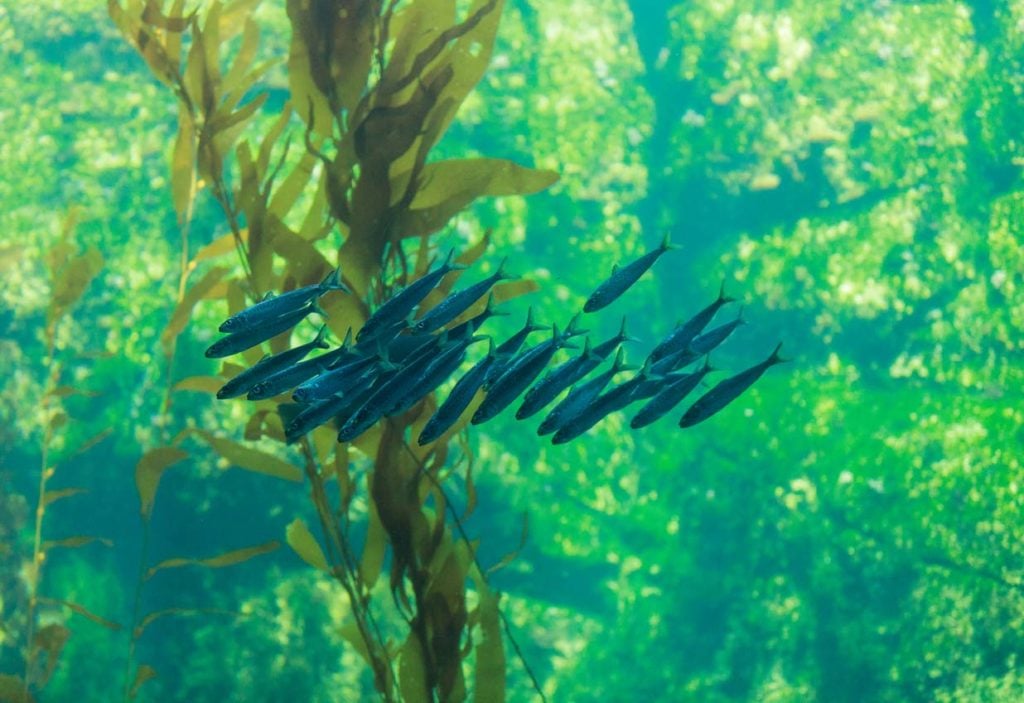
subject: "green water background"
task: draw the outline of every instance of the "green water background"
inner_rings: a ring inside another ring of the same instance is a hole
[[[488,154],[560,171],[561,182],[541,195],[488,201],[461,216],[447,243],[467,242],[493,226],[496,242],[480,273],[508,254],[511,268],[542,284],[530,300],[543,320],[563,321],[614,264],[656,244],[666,230],[680,246],[592,326],[596,339],[612,335],[622,315],[648,345],[712,299],[723,279],[750,321],[713,360],[728,372],[763,359],[780,339],[795,363],[773,370],[748,394],[704,426],[682,433],[671,420],[635,433],[618,414],[575,443],[554,449],[508,413],[472,433],[481,503],[468,525],[488,564],[515,547],[525,511],[530,541],[515,563],[493,577],[527,656],[555,701],[1018,701],[1024,699],[1021,478],[1024,287],[1024,110],[1024,2],[706,1],[675,3],[609,0],[522,0],[507,7],[492,67],[441,146],[444,156]],[[103,444],[62,464],[54,486],[83,486],[91,492],[54,506],[46,515],[46,536],[103,535],[115,543],[53,553],[41,589],[123,623],[129,617],[140,539],[133,469],[143,449],[157,442],[163,363],[158,339],[174,305],[179,237],[168,190],[167,163],[175,128],[173,99],[120,38],[98,1],[0,3],[0,244],[24,248],[4,263],[0,315],[0,523],[3,622],[15,622],[39,468],[42,326],[49,286],[41,260],[69,206],[80,209],[79,242],[101,248],[107,265],[60,334],[71,380],[99,395],[66,399],[70,420],[55,450],[59,457],[105,426],[114,432]],[[138,657],[160,671],[140,699],[201,701],[356,700],[367,694],[364,666],[335,633],[344,616],[337,593],[286,550],[226,570],[178,569],[148,583],[143,608],[196,607],[246,613],[164,619],[142,640]],[[285,524],[309,511],[304,490],[239,471],[223,471],[210,453],[165,476],[153,524],[153,556],[201,556],[281,537]],[[110,701],[120,695],[127,639],[76,617],[59,669],[39,700]],[[173,419],[241,437],[242,408],[185,392],[176,396]],[[175,378],[216,372],[201,355],[224,311],[211,304],[182,336]],[[285,55],[289,33],[283,7],[267,0],[260,12],[265,53]],[[227,232],[214,202],[203,199],[192,232],[196,248]],[[16,671],[18,633],[3,630],[0,671]],[[510,700],[531,700],[522,671],[510,660]],[[270,73],[270,113],[288,97],[283,70]],[[519,325],[527,300],[493,327],[507,333]],[[74,361],[77,352],[102,350],[113,356]]]

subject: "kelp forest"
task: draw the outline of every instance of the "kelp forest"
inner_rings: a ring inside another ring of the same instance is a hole
[[[564,0],[0,0],[0,297],[0,701],[685,701],[1010,703],[1024,698],[1024,499],[1022,493],[1024,306],[1023,2],[821,0],[815,2]]]

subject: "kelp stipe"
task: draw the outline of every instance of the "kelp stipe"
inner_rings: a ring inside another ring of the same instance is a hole
[[[32,558],[25,567],[24,584],[26,590],[24,648],[24,668],[21,674],[0,674],[0,689],[3,699],[28,703],[34,699],[33,695],[44,688],[56,669],[64,644],[72,633],[64,624],[54,621],[37,628],[38,606],[45,605],[65,608],[111,630],[119,630],[121,626],[92,612],[79,603],[42,595],[40,589],[43,566],[54,549],[78,549],[97,542],[109,547],[113,544],[108,538],[91,535],[76,535],[44,540],[44,520],[47,510],[56,502],[86,493],[86,489],[72,486],[51,489],[50,482],[70,460],[102,442],[111,432],[104,430],[85,440],[72,450],[57,452],[54,447],[56,438],[73,418],[63,399],[78,395],[90,397],[96,394],[88,389],[64,380],[64,367],[68,360],[68,351],[62,347],[59,332],[73,309],[103,266],[103,256],[94,248],[80,253],[74,242],[75,217],[72,211],[65,219],[61,237],[47,252],[45,259],[50,279],[50,295],[43,335],[46,350],[43,365],[46,374],[39,410],[39,422],[41,426],[38,494],[34,520]]]

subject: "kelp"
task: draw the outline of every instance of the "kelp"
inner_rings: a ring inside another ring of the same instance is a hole
[[[38,610],[40,604],[68,610],[112,631],[121,629],[119,624],[98,615],[79,603],[43,595],[41,587],[43,566],[54,558],[52,554],[56,549],[80,549],[96,543],[112,547],[112,541],[102,536],[78,535],[44,538],[46,514],[55,504],[88,493],[86,489],[74,486],[51,488],[51,482],[74,465],[72,459],[104,440],[110,432],[103,431],[57,456],[54,448],[58,438],[73,420],[71,409],[64,404],[67,398],[78,395],[90,397],[97,394],[85,387],[65,382],[68,350],[62,348],[60,330],[103,266],[103,258],[95,248],[82,252],[74,240],[76,225],[75,211],[71,211],[65,218],[60,236],[46,253],[45,261],[50,281],[50,293],[43,335],[46,351],[43,366],[46,372],[38,419],[41,429],[39,479],[32,554],[24,575],[27,600],[25,617],[24,670],[21,675],[7,674],[0,676],[0,700],[28,702],[50,682],[71,631],[64,623],[52,622],[37,628]]]
[[[275,59],[257,63],[260,49],[251,0],[212,1],[195,11],[156,0],[109,0],[110,15],[159,80],[172,90],[178,102],[178,129],[171,155],[171,193],[183,235],[182,274],[178,304],[162,339],[169,359],[197,303],[223,299],[231,315],[269,291],[283,291],[320,280],[341,261],[343,279],[356,295],[325,298],[328,325],[338,339],[362,326],[374,302],[423,275],[430,265],[431,237],[444,229],[452,217],[481,197],[533,193],[553,183],[558,175],[498,159],[427,160],[488,64],[504,1],[474,0],[460,17],[452,0],[288,0],[286,9],[294,31],[286,62],[291,96],[283,111],[256,138],[243,138],[267,104],[258,80]],[[326,427],[301,440],[302,467],[209,431],[184,430],[165,447],[150,449],[136,472],[143,518],[148,525],[161,472],[184,460],[182,442],[197,438],[234,466],[290,480],[306,476],[323,537],[318,541],[299,517],[287,527],[285,540],[306,563],[331,575],[347,593],[352,617],[341,633],[372,668],[376,690],[383,700],[464,700],[469,692],[464,668],[473,662],[475,700],[504,699],[504,657],[497,604],[443,490],[449,443],[466,424],[467,416],[428,448],[407,446],[404,437],[411,426],[418,431],[437,403],[429,397],[404,415],[383,421],[349,444],[336,445]],[[371,594],[391,551],[389,587],[409,627],[404,643],[396,647],[383,640],[371,611]],[[222,207],[230,234],[189,253],[188,232],[197,197],[205,191]],[[348,534],[348,511],[358,487],[348,472],[352,449],[373,460],[365,482],[371,505],[365,542],[357,548]],[[255,402],[244,436],[284,441],[282,406],[268,400]],[[495,300],[505,300],[535,289],[533,282],[517,281],[495,286]],[[143,664],[126,682],[126,698],[132,698],[156,670]],[[179,391],[212,391],[213,383],[201,376],[168,385]],[[237,251],[243,275],[235,276],[213,262]],[[466,261],[482,256],[489,239],[461,254]],[[272,352],[288,346],[288,333],[270,341]],[[260,357],[255,348],[243,355],[248,365]],[[135,608],[136,632],[148,622]],[[329,482],[337,482],[337,505],[330,499]],[[471,584],[478,594],[472,607],[466,596]],[[204,560],[175,560],[174,565],[203,564]],[[470,495],[475,495],[469,470],[464,476]],[[139,579],[162,566],[142,568]],[[443,296],[456,276],[436,293]]]

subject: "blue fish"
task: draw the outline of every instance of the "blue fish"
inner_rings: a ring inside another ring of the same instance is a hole
[[[637,375],[595,398],[578,413],[564,421],[555,433],[552,439],[553,444],[561,444],[569,441],[581,435],[611,413],[624,408],[637,399],[637,392],[649,377],[651,363],[649,359]]]
[[[249,390],[247,396],[248,400],[258,400],[272,397],[293,389],[299,385],[325,371],[340,357],[349,353],[349,349],[342,346],[314,358],[304,360],[294,365],[283,369],[269,376]]]
[[[409,359],[406,365],[399,369],[384,382],[376,386],[374,391],[361,406],[355,410],[342,426],[338,435],[338,442],[347,442],[359,436],[398,405],[408,389],[420,378],[428,366],[437,356],[436,349],[429,347]],[[446,332],[436,337],[439,346],[448,347]]]
[[[650,357],[652,361],[656,361],[688,347],[693,339],[703,330],[722,306],[736,299],[725,294],[723,282],[717,299],[699,312],[684,324],[680,325],[652,350]]]
[[[624,266],[615,266],[611,274],[591,295],[586,302],[583,309],[587,313],[595,312],[607,306],[619,297],[639,279],[647,270],[651,268],[658,258],[668,250],[676,247],[670,244],[666,233],[661,244],[655,249],[646,253],[637,259]]]
[[[581,379],[601,361],[590,346],[589,338],[586,339],[583,351],[580,354],[552,369],[528,390],[522,403],[516,413],[516,418],[522,420],[532,416],[555,399],[561,392]]]
[[[553,326],[552,339],[537,345],[513,360],[499,377],[493,381],[487,389],[487,394],[483,402],[474,414],[472,424],[479,424],[492,418],[516,399],[542,372],[558,349],[569,346],[570,338],[581,333],[576,328],[578,315],[570,323],[564,333],[560,333],[557,326]]]
[[[577,415],[598,396],[604,388],[619,372],[637,369],[626,364],[624,350],[619,348],[618,352],[611,368],[583,384],[573,387],[564,399],[557,404],[548,414],[538,428],[537,433],[542,436],[554,432],[568,419]]]
[[[694,338],[689,345],[691,350],[699,355],[706,354],[721,344],[741,325],[746,324],[746,320],[742,318],[742,306],[741,306],[735,319],[714,328]]]
[[[681,402],[683,398],[699,385],[701,381],[710,371],[714,370],[710,363],[709,359],[705,356],[705,364],[701,369],[677,377],[663,386],[637,413],[630,422],[631,428],[638,429],[649,425],[670,411]]]
[[[490,338],[483,336],[477,336],[466,339],[454,340],[451,347],[439,353],[436,357],[390,409],[389,415],[400,414],[406,411],[433,391],[451,376],[465,360],[467,350],[473,343]]]
[[[287,423],[285,429],[286,439],[289,443],[293,442],[310,431],[326,423],[333,417],[346,414],[346,410],[352,408],[373,384],[377,377],[377,371],[371,368],[367,370],[356,379],[343,393],[339,393],[319,399],[307,405]]]
[[[503,260],[495,273],[483,280],[451,294],[427,312],[412,325],[413,332],[419,334],[430,332],[439,328],[455,319],[478,300],[499,281],[513,278],[504,271],[505,260]]]
[[[315,301],[303,307],[273,318],[256,327],[246,328],[223,337],[209,347],[204,354],[209,358],[221,358],[235,354],[255,346],[276,336],[292,328],[312,312],[316,312],[322,316],[327,317]]]
[[[263,300],[239,312],[225,320],[218,328],[220,332],[230,333],[253,329],[261,326],[280,316],[294,312],[314,301],[329,291],[338,290],[347,293],[351,291],[340,281],[340,269],[335,269],[321,283],[304,286]]]
[[[551,329],[550,327],[536,324],[533,319],[532,305],[528,309],[526,320],[522,328],[500,344],[495,351],[495,361],[491,364],[484,381],[484,388],[486,388],[506,370],[513,357],[519,350],[532,332]]]
[[[418,444],[422,446],[436,440],[456,422],[469,405],[477,392],[482,386],[488,370],[497,358],[493,342],[491,342],[487,356],[478,362],[465,374],[459,379],[445,400],[426,423],[418,438]]]
[[[472,336],[473,332],[480,329],[484,322],[494,316],[503,316],[508,314],[505,312],[495,310],[493,293],[489,293],[484,310],[480,313],[469,320],[449,329],[448,332],[450,339],[460,339]]]
[[[439,267],[411,283],[387,300],[371,315],[357,335],[357,340],[371,336],[380,329],[391,327],[406,320],[420,303],[440,282],[447,273],[466,267],[451,262],[455,250],[451,250],[446,259]]]
[[[299,361],[309,354],[314,348],[328,348],[328,344],[324,340],[327,330],[327,326],[322,326],[314,340],[294,348],[283,351],[277,354],[266,356],[250,368],[244,370],[229,380],[218,391],[216,395],[218,399],[233,398],[244,394],[261,381],[280,370]]]
[[[750,387],[771,366],[789,361],[780,357],[779,352],[782,346],[781,341],[768,358],[752,367],[721,381],[696,401],[684,414],[679,422],[679,426],[684,428],[692,426],[709,418],[725,407]]]
[[[296,402],[307,403],[319,400],[342,393],[346,393],[352,385],[358,382],[364,373],[381,363],[381,359],[377,356],[366,356],[348,362],[342,365],[336,366],[298,385],[295,389],[292,396]]]

